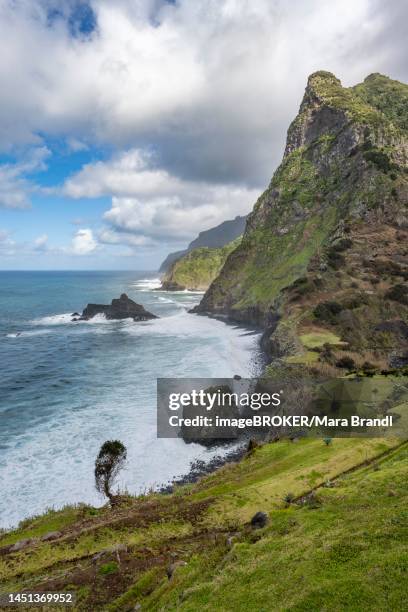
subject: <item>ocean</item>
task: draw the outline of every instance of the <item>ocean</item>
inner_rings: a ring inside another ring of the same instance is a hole
[[[180,439],[157,439],[156,434],[156,377],[219,377],[255,375],[259,368],[258,333],[217,320],[187,313],[202,297],[199,293],[154,291],[160,285],[157,273],[139,272],[67,272],[0,272],[0,527],[7,528],[16,525],[21,519],[38,514],[47,509],[82,502],[100,506],[104,501],[95,490],[93,472],[95,458],[101,444],[108,439],[121,439],[128,449],[128,462],[118,480],[120,489],[136,494],[159,486],[187,472],[191,462],[197,459],[211,459],[220,449],[208,450],[196,444],[186,444]],[[71,323],[71,313],[82,311],[88,302],[108,303],[123,292],[161,318],[146,322],[110,321],[98,316],[89,322]]]

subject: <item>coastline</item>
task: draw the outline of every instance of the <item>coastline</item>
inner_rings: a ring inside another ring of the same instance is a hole
[[[3,361],[11,369],[3,368],[4,381],[2,402],[5,418],[1,436],[3,461],[2,476],[6,492],[0,504],[1,525],[10,528],[29,515],[39,514],[48,507],[58,508],[71,503],[101,504],[93,486],[93,460],[106,437],[122,439],[129,450],[129,468],[120,479],[119,486],[136,494],[140,491],[163,486],[173,480],[190,478],[191,462],[199,458],[214,467],[213,453],[197,445],[187,445],[181,440],[157,440],[155,428],[156,401],[155,397],[156,377],[164,373],[171,377],[204,375],[211,378],[220,373],[228,377],[238,374],[250,376],[262,369],[263,361],[259,347],[258,330],[230,322],[187,314],[190,303],[198,297],[185,292],[177,296],[152,290],[157,274],[139,273],[139,281],[133,273],[91,273],[93,288],[90,292],[87,273],[37,273],[32,276],[25,273],[8,278],[10,296],[25,309],[17,317],[10,304],[10,314],[3,318],[3,331],[10,335],[0,348]],[[152,322],[139,323],[98,320],[70,323],[71,314],[88,300],[103,301],[123,290],[162,317]],[[33,296],[40,280],[43,287],[50,280],[50,300],[46,309],[34,312],[30,302],[19,297],[29,282],[33,282]],[[55,298],[54,286],[57,282],[67,288],[67,295],[59,291]],[[45,480],[50,483],[45,490],[40,484]],[[16,408],[5,410],[10,403]]]

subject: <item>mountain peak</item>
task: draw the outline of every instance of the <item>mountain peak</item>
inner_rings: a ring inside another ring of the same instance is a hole
[[[320,70],[322,71],[317,71],[309,75],[307,83],[306,92],[312,92],[316,95],[320,96],[323,95],[331,90],[331,88],[341,88],[342,86],[341,81],[332,73],[328,71]]]

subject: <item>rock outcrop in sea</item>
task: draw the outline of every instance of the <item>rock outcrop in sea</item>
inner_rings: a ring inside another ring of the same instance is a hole
[[[110,305],[96,304],[89,303],[83,311],[80,317],[71,319],[74,321],[81,321],[91,319],[97,315],[102,314],[108,319],[124,319],[131,318],[135,321],[144,321],[158,318],[157,316],[147,311],[142,305],[138,304],[123,293],[119,299],[113,299]]]

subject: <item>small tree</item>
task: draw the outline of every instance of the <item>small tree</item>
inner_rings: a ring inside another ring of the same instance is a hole
[[[110,440],[103,443],[101,447],[95,462],[95,483],[97,491],[103,494],[112,502],[114,497],[111,491],[114,482],[119,472],[123,468],[127,455],[127,451],[123,443],[118,440]]]

